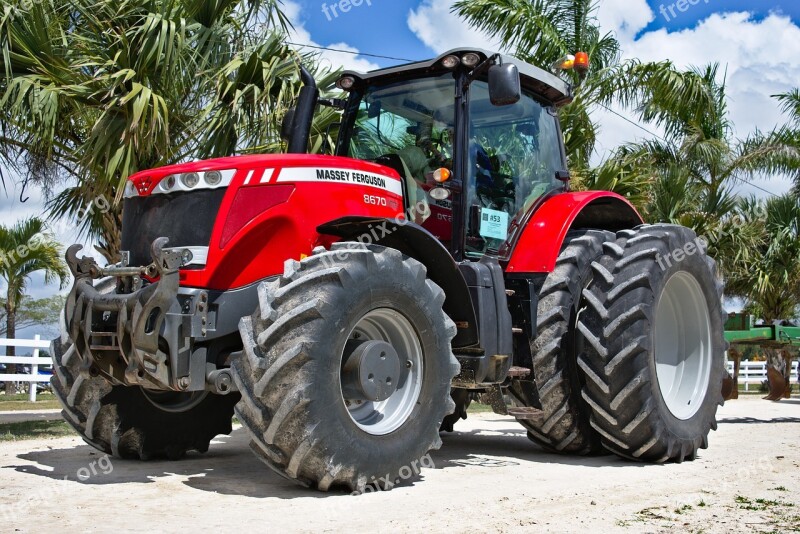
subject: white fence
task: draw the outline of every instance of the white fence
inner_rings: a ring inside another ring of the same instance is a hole
[[[766,361],[740,361],[739,382],[745,385],[745,391],[749,391],[750,384],[760,384],[767,380]],[[792,361],[791,382],[798,382],[798,361]],[[734,363],[729,361],[727,365],[729,373],[733,376],[734,370]]]
[[[30,374],[0,374],[0,382],[30,382],[29,395],[29,400],[35,403],[37,390],[36,383],[41,382],[49,382],[50,378],[48,375],[39,375],[39,366],[51,366],[52,362],[50,358],[40,358],[39,353],[40,349],[49,349],[50,344],[50,340],[41,340],[40,335],[36,335],[34,340],[22,339],[8,339],[0,338],[0,364],[14,364],[31,365],[31,370]],[[10,357],[5,355],[4,347],[13,346],[19,348],[33,348],[33,356],[16,356]]]

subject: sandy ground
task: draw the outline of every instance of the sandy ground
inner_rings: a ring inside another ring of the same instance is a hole
[[[0,531],[34,532],[56,528],[63,532],[128,531],[171,532],[190,530],[246,531],[361,532],[503,532],[526,531],[579,532],[800,532],[800,398],[776,403],[749,398],[730,402],[719,413],[719,431],[712,433],[710,447],[694,462],[659,466],[630,463],[611,456],[584,458],[555,456],[541,451],[528,442],[521,427],[513,419],[485,413],[458,424],[458,432],[444,436],[444,447],[431,455],[436,467],[424,470],[422,478],[391,490],[361,495],[324,494],[297,487],[268,470],[250,453],[243,429],[216,441],[207,455],[193,455],[178,463],[111,461],[75,437],[0,444]]]

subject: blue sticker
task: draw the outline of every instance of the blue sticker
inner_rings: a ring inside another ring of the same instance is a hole
[[[480,235],[486,238],[495,239],[505,241],[507,238],[509,222],[509,216],[507,212],[485,208],[481,208],[481,215]]]

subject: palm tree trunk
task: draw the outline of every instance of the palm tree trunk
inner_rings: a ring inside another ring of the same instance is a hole
[[[7,298],[6,309],[6,335],[7,339],[15,339],[15,309],[12,309],[8,304],[9,300]],[[5,384],[5,389],[6,395],[10,395],[16,393],[16,384],[12,381],[7,381]],[[15,346],[6,346],[6,356],[15,356]],[[16,364],[8,364],[6,374],[16,374]]]

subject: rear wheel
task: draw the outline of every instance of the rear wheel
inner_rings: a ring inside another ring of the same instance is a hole
[[[576,324],[581,304],[581,292],[589,283],[592,276],[591,263],[603,254],[603,243],[614,238],[614,233],[590,230],[571,233],[567,238],[556,263],[555,269],[548,275],[540,292],[538,307],[537,336],[532,344],[534,374],[544,414],[542,420],[518,420],[528,431],[528,437],[540,446],[555,452],[586,454],[598,451],[601,447],[598,434],[590,427],[588,410],[581,398],[581,386],[577,369],[575,346]]]
[[[725,376],[722,289],[713,260],[705,254],[704,245],[690,229],[669,225],[652,225],[618,233],[616,242],[606,244],[606,254],[593,265],[596,276],[586,291],[587,310],[581,314],[579,327],[583,344],[579,365],[585,384],[583,396],[592,409],[592,425],[600,434],[605,448],[627,458],[658,462],[694,459],[698,449],[707,447],[709,430],[716,429],[715,413],[722,402],[722,383]]]
[[[357,243],[339,243],[329,251],[320,248],[302,262],[288,261],[282,277],[259,288],[259,309],[240,323],[245,355],[233,362],[234,376],[243,397],[235,412],[251,434],[253,450],[269,467],[290,480],[325,491],[336,487],[362,493],[368,485],[384,490],[419,473],[425,455],[442,444],[437,431],[454,408],[449,384],[460,368],[449,347],[456,327],[442,310],[445,293],[428,279],[423,265],[393,249],[363,246]]]

